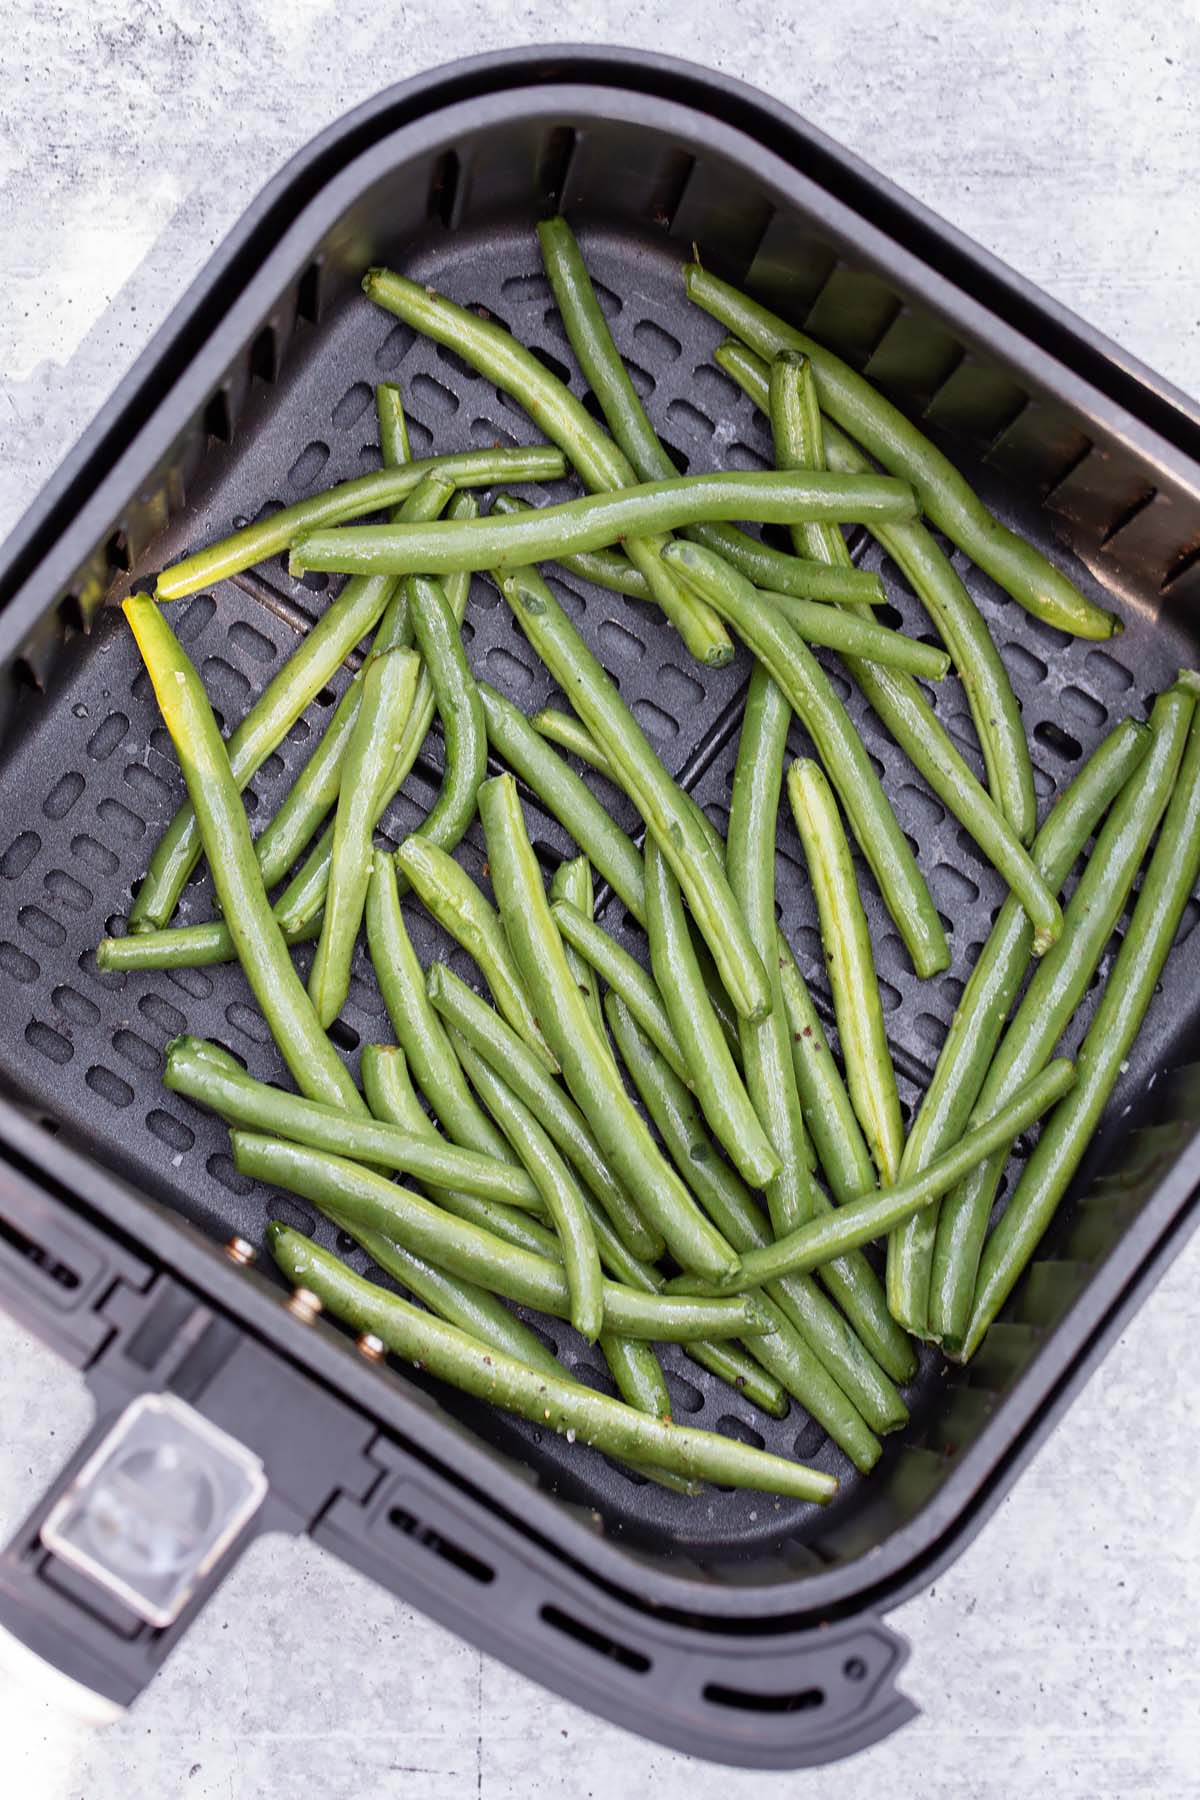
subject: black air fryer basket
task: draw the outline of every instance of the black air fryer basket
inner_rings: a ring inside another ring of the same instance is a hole
[[[693,1503],[409,1372],[376,1367],[332,1323],[297,1318],[270,1267],[236,1267],[230,1240],[257,1247],[272,1213],[333,1244],[333,1230],[293,1198],[255,1188],[232,1168],[224,1127],[161,1088],[164,1043],[185,1027],[228,1043],[265,1079],[284,1072],[236,968],[129,977],[99,974],[90,951],[128,897],[183,787],[118,602],[135,581],[259,511],[375,465],[371,384],[384,375],[402,384],[416,451],[533,440],[531,424],[496,388],[362,299],[363,267],[388,261],[500,319],[582,391],[538,258],[533,222],[560,207],[576,225],[634,380],[681,467],[767,466],[765,427],[709,360],[721,330],[684,300],[678,266],[692,252],[848,357],[950,451],[993,508],[1123,613],[1126,635],[1101,648],[1045,628],[954,555],[1002,650],[1024,708],[1042,806],[1113,725],[1200,657],[1200,417],[1193,406],[794,117],[751,91],[678,62],[607,50],[552,49],[474,59],[388,91],[319,137],[254,203],[5,548],[0,589],[0,1302],[87,1372],[99,1404],[96,1431],[0,1560],[0,1626],[69,1676],[121,1704],[137,1695],[251,1534],[270,1527],[305,1531],[427,1612],[557,1690],[651,1738],[729,1762],[789,1767],[832,1759],[881,1738],[914,1711],[894,1685],[906,1651],[880,1617],[960,1551],[1195,1222],[1200,1179],[1200,906],[1188,904],[1173,962],[1086,1169],[984,1349],[965,1372],[928,1353],[908,1395],[912,1423],[864,1480],[799,1410],[771,1422],[673,1350],[664,1353],[677,1416],[837,1471],[842,1491],[828,1510],[715,1488]],[[41,1540],[47,1511],[133,1399],[171,1394],[261,1458],[270,1493],[172,1624],[154,1626]],[[904,1101],[917,1096],[1003,891],[996,879],[843,685],[951,930],[951,975],[918,984],[875,899],[872,922]],[[569,579],[558,586],[668,765],[723,823],[747,665],[701,671],[647,608]],[[290,580],[283,558],[170,609],[226,724],[234,722],[331,597],[326,576]],[[465,627],[473,666],[530,711],[552,692],[503,603],[477,580]],[[347,672],[255,777],[246,804],[267,817],[283,798]],[[786,831],[780,838],[782,922],[807,973],[821,984],[813,907]],[[388,1026],[363,964],[334,1037],[350,1056]],[[435,743],[386,823],[396,837],[425,811],[439,779]],[[562,829],[530,807],[532,834],[548,868],[570,849]],[[965,706],[947,681],[938,708],[974,757]],[[883,567],[892,600],[915,632],[928,626],[895,570]],[[558,1325],[556,1348],[587,1379],[590,1350]],[[184,918],[208,917],[212,892],[201,879],[186,890]],[[414,912],[423,957],[448,950]],[[627,935],[619,903],[607,900],[604,925]],[[482,845],[471,835],[463,855],[479,875]]]

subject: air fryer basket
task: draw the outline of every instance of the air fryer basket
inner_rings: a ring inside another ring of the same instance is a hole
[[[695,71],[591,52],[486,60],[381,99],[337,128],[264,196],[174,337],[154,346],[110,418],[100,494],[63,481],[11,559],[0,622],[0,1081],[28,1112],[123,1183],[217,1243],[260,1240],[274,1215],[333,1245],[337,1235],[309,1207],[238,1176],[222,1125],[161,1088],[164,1043],[183,1028],[223,1041],[265,1079],[286,1077],[237,968],[103,976],[91,948],[124,914],[147,856],[184,790],[117,600],[144,577],[192,547],[320,486],[377,466],[371,384],[384,376],[402,387],[415,452],[537,440],[521,410],[454,356],[370,307],[357,288],[367,263],[390,262],[507,325],[585,398],[536,250],[534,220],[560,207],[577,227],[620,351],[680,469],[770,466],[765,425],[710,360],[722,331],[684,300],[678,266],[693,249],[865,370],[951,453],[997,513],[1065,564],[1088,593],[1115,595],[1127,632],[1105,646],[1074,641],[1030,618],[956,552],[953,559],[998,641],[1025,713],[1042,809],[1112,726],[1199,658],[1200,424],[1187,409],[789,117]],[[1190,901],[1169,972],[1080,1182],[986,1346],[966,1372],[928,1350],[908,1396],[912,1421],[864,1480],[799,1408],[770,1421],[671,1347],[663,1355],[677,1417],[835,1470],[842,1490],[829,1509],[717,1489],[692,1504],[534,1426],[500,1417],[408,1371],[386,1377],[339,1357],[377,1418],[382,1380],[425,1388],[421,1426],[451,1414],[468,1476],[497,1497],[536,1477],[519,1510],[545,1551],[692,1627],[764,1631],[851,1614],[896,1592],[953,1528],[960,1531],[1139,1264],[1184,1212],[1196,1171],[1166,1209],[1161,1187],[1195,1131],[1196,1080],[1178,1076],[1200,1042],[1200,903]],[[912,774],[836,665],[828,664],[913,839],[951,938],[953,968],[934,982],[918,981],[861,865],[903,1103],[914,1105],[1005,890],[968,839]],[[724,828],[748,663],[701,670],[654,611],[566,576],[553,582],[669,767]],[[284,557],[167,609],[227,726],[237,720],[336,592],[336,577],[289,578]],[[759,1733],[757,1689],[709,1682],[707,1735],[593,1692],[576,1672],[567,1688],[653,1733],[737,1760],[801,1760],[796,1721]],[[473,666],[529,712],[556,696],[503,602],[477,577],[464,629]],[[820,1001],[826,999],[813,906],[790,825],[780,821],[780,920]],[[278,807],[349,675],[345,669],[256,776],[245,796],[254,823]],[[361,947],[349,1001],[332,1034],[349,1056],[390,1029]],[[396,842],[437,792],[440,746],[435,736],[383,827]],[[882,573],[903,627],[920,635],[929,623],[895,569],[861,533],[854,552]],[[597,1355],[564,1324],[538,1320],[571,1370],[605,1388]],[[950,679],[935,694],[939,715],[981,773],[962,690]],[[443,955],[469,980],[474,968],[416,907],[409,919],[422,959]],[[533,839],[548,871],[572,845],[527,796]],[[178,1274],[203,1286],[195,1245],[166,1223]],[[212,888],[203,875],[187,888],[181,919],[210,916]],[[615,1663],[630,1694],[656,1664],[641,1651]],[[619,901],[602,895],[602,923],[637,949]],[[588,778],[632,830],[632,809],[601,777]],[[483,881],[483,846],[476,827],[460,856]],[[817,1706],[785,1681],[779,1715]],[[577,1664],[597,1649],[574,1633]]]

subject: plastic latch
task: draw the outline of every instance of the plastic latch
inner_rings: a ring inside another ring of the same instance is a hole
[[[114,1596],[151,1626],[163,1628],[175,1622],[204,1578],[257,1514],[270,1486],[261,1459],[182,1400],[162,1393],[141,1395],[127,1407],[48,1513],[39,1533],[43,1546]]]

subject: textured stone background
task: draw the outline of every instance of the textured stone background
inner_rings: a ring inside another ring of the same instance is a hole
[[[0,533],[17,517],[256,189],[313,131],[382,85],[463,51],[560,38],[672,48],[767,87],[1191,393],[1200,388],[1200,243],[1195,232],[1197,0],[1164,10],[1114,0],[1025,2],[844,0],[835,8],[694,0],[687,9],[604,3],[365,6],[361,0],[147,0],[135,7],[10,1],[0,54]],[[951,1571],[894,1617],[915,1646],[905,1684],[925,1713],[900,1736],[840,1768],[804,1776],[739,1775],[674,1756],[591,1719],[479,1655],[308,1546],[270,1539],[253,1551],[133,1715],[103,1735],[65,1723],[7,1683],[0,1685],[5,1792],[24,1800],[280,1800],[298,1793],[413,1800],[647,1794],[703,1800],[805,1792],[834,1800],[870,1789],[928,1800],[973,1800],[1041,1790],[1063,1800],[1200,1795],[1200,1528],[1194,1395],[1200,1375],[1200,1243],[1178,1263],[1011,1497]],[[6,1536],[88,1420],[82,1384],[0,1319],[0,1535]]]

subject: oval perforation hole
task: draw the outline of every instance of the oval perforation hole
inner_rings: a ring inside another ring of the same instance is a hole
[[[1034,727],[1033,735],[1036,740],[1064,761],[1074,762],[1079,760],[1083,753],[1083,747],[1075,737],[1052,720],[1042,720]]]
[[[642,1652],[613,1638],[596,1627],[547,1602],[539,1610],[539,1615],[546,1624],[597,1654],[634,1673],[645,1674],[652,1668],[651,1659]]]
[[[713,1705],[762,1714],[782,1714],[817,1710],[825,1704],[825,1690],[815,1686],[786,1693],[770,1693],[741,1689],[717,1683],[706,1683],[702,1691],[704,1698]]]

